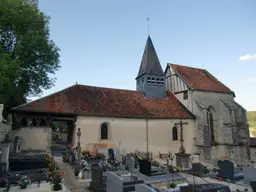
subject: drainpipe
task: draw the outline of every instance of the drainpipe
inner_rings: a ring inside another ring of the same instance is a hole
[[[147,155],[147,159],[149,159],[149,141],[148,128],[148,118],[147,116],[146,123],[146,149]]]

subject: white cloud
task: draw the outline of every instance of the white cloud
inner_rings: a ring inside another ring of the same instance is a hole
[[[242,56],[239,57],[240,62],[241,61],[247,61],[256,60],[256,54],[251,55],[249,54],[246,55]]]
[[[256,77],[251,77],[253,78],[249,78],[246,80],[241,82],[242,85],[246,84],[255,83],[256,83]]]

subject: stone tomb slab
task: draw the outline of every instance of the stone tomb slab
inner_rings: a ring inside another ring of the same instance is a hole
[[[120,175],[114,172],[108,172],[107,175],[107,192],[125,192],[134,191],[135,189],[135,185],[144,183],[145,182],[141,179],[140,179],[135,175]]]
[[[247,167],[243,169],[244,177],[243,183],[249,185],[250,185],[250,182],[255,181],[256,181],[256,168],[248,167]]]
[[[52,185],[51,185],[48,183],[41,183],[39,188],[37,184],[34,184],[30,185],[25,189],[23,189],[21,190],[19,186],[13,186],[11,187],[9,192],[18,192],[22,191],[26,192],[50,192],[54,191],[52,189]],[[60,184],[62,185],[62,190],[58,191],[61,192],[70,192],[70,191],[64,184]]]

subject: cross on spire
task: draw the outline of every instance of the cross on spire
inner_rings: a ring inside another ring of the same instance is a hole
[[[146,18],[148,25],[148,36],[150,36],[150,21],[149,17],[146,17]]]

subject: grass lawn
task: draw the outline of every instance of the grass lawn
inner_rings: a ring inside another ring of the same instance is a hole
[[[256,128],[256,121],[248,121],[249,127],[252,128]]]
[[[256,121],[248,121],[250,131],[250,135],[254,137],[256,137]]]

